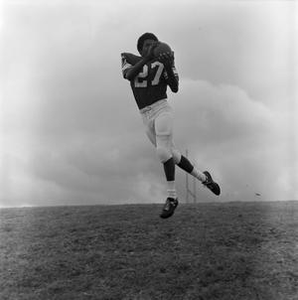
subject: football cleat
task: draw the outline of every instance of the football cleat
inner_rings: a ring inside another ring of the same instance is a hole
[[[213,180],[209,172],[207,171],[202,172],[205,174],[206,178],[207,179],[203,182],[201,183],[205,186],[210,190],[216,195],[220,195],[220,188],[218,184],[214,181]]]
[[[160,215],[160,217],[164,219],[167,218],[171,217],[174,213],[174,212],[177,207],[179,202],[178,203],[178,198],[174,199],[175,198],[170,198],[168,197],[165,204],[164,205],[162,211]]]

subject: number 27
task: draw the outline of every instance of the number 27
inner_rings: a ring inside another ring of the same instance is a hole
[[[146,78],[148,75],[148,65],[144,65],[143,69],[144,70],[137,75],[134,82],[136,88],[143,88],[147,87],[148,83],[148,81]],[[153,86],[158,84],[163,70],[164,66],[163,64],[157,61],[156,61],[151,64],[151,68],[157,68],[157,70],[153,79],[151,83],[152,85]]]

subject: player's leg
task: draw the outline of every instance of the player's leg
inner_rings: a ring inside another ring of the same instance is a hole
[[[188,173],[195,177],[202,182],[205,182],[207,178],[205,174],[199,170],[184,156],[177,150],[174,144],[173,139],[173,116],[172,111],[168,111],[161,114],[156,118],[154,126],[148,122],[147,131],[147,135],[149,139],[157,148],[157,153],[161,161],[164,165],[164,169],[168,184],[169,191],[175,191],[174,187],[175,175],[175,164],[183,170]],[[158,145],[156,144],[158,139]],[[175,195],[175,192],[172,193]]]
[[[182,155],[181,154],[176,148],[174,145],[174,143],[172,143],[172,153],[174,160],[175,164],[183,170],[188,173],[195,177],[202,182],[203,182],[207,179],[206,178],[205,174],[195,167],[189,160],[189,159]]]
[[[149,116],[145,114],[142,114],[142,117],[143,123],[145,127],[145,131],[148,138],[152,144],[156,147],[156,137],[154,125],[154,120]]]
[[[157,154],[164,168],[165,175],[167,182],[167,191],[168,195],[167,199],[160,216],[163,218],[171,217],[178,204],[177,195],[175,185],[175,164],[171,149],[172,141],[172,112],[164,112],[159,115],[155,120],[156,146]]]
[[[193,165],[185,156],[181,155],[179,151],[173,146],[172,149],[172,154],[175,162],[177,166],[179,166],[181,169],[195,177],[199,180],[216,195],[220,195],[220,189],[219,185],[215,182],[214,181],[209,172],[207,171],[202,172]]]
[[[173,161],[171,150],[171,140],[172,124],[171,117],[168,112],[167,113],[159,116],[155,119],[143,117],[143,122],[146,128],[146,134],[151,143],[156,147],[156,151],[161,163],[163,163],[165,175],[167,180],[168,188],[168,193],[169,197],[176,198],[175,181],[175,164]],[[155,133],[157,129],[157,134]]]
[[[163,164],[164,170],[168,185],[168,196],[176,199],[175,180],[175,164],[171,149],[172,141],[172,116],[170,112],[166,112],[159,115],[155,120],[156,145],[156,151],[160,161]]]

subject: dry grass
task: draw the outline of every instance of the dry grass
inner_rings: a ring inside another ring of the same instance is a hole
[[[140,205],[6,209],[0,210],[0,299],[31,299],[107,299],[143,299],[176,299],[267,300],[293,300],[298,298],[298,202],[273,202],[269,203],[241,203],[180,205],[174,217],[167,220],[161,220],[158,216],[161,205]]]

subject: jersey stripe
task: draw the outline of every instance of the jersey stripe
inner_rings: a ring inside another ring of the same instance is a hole
[[[122,55],[122,73],[124,78],[125,78],[125,74],[127,69],[133,66],[131,65],[133,64],[128,63],[124,55]]]

